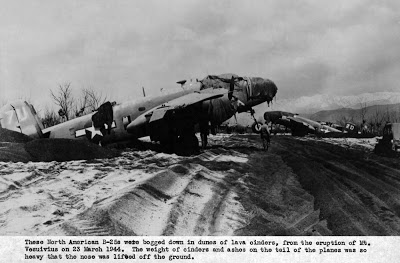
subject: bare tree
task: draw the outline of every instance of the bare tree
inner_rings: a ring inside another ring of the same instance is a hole
[[[391,113],[389,109],[389,105],[386,105],[386,111],[385,111],[383,119],[387,122],[391,122]]]
[[[60,116],[59,116],[52,110],[46,107],[44,111],[44,116],[41,118],[44,128],[50,127],[60,123],[61,121]]]
[[[373,118],[372,120],[372,116],[367,122],[368,128],[369,133],[373,134],[375,129],[374,126],[375,128],[375,124]]]
[[[395,107],[387,105],[386,106],[385,118],[386,122],[395,123],[399,122],[400,120],[400,106]]]
[[[51,96],[56,105],[57,105],[61,108],[58,112],[61,118],[66,118],[64,119],[68,120],[72,117],[74,101],[73,97],[70,83],[66,83],[64,84],[60,84],[58,88],[58,91],[55,95],[52,90],[50,90]]]
[[[351,122],[351,119],[348,117],[344,115],[340,115],[342,116],[339,116],[339,118],[336,122],[340,124],[341,126],[345,127],[346,123]]]
[[[361,99],[359,100],[360,106],[360,113],[361,123],[361,127],[362,129],[364,125],[365,127],[366,122],[366,118],[365,115],[366,117],[367,107],[367,103],[365,102]]]
[[[76,117],[84,115],[92,112],[96,110],[103,104],[107,101],[107,96],[102,96],[104,95],[100,92],[95,91],[93,88],[86,88],[81,90],[82,95],[77,103],[75,113]]]
[[[97,110],[99,106],[100,106],[105,103],[108,99],[107,96],[102,96],[104,95],[100,92],[96,91],[92,88],[87,88],[89,89],[84,89],[83,91],[87,97],[87,107],[91,112]]]
[[[75,116],[78,117],[84,115],[86,112],[87,114],[87,107],[89,96],[85,89],[82,90],[82,95],[77,103],[77,107],[75,111]]]
[[[378,135],[381,134],[381,127],[383,127],[383,123],[385,119],[386,115],[387,114],[382,114],[379,110],[377,106],[376,108],[373,116],[374,126],[375,128],[374,133]]]
[[[398,111],[392,110],[390,113],[390,118],[389,116],[390,122],[395,123],[399,122],[400,120],[400,110]]]

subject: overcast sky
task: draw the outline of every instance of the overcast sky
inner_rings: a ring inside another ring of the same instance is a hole
[[[287,0],[265,1],[206,1],[202,0],[134,1],[53,1],[1,1],[0,20],[0,101],[18,98],[28,98],[35,104],[50,104],[49,89],[55,90],[59,84],[70,82],[74,89],[92,87],[120,101],[142,96],[141,87],[145,86],[147,93],[157,94],[161,88],[174,88],[176,80],[202,78],[209,74],[233,73],[249,76],[259,76],[273,80],[278,86],[278,99],[313,95],[314,93],[348,95],[378,91],[400,91],[400,1],[337,0],[333,1]]]

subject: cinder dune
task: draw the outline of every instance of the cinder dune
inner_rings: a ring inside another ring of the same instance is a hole
[[[99,158],[110,158],[116,156],[117,152],[112,150],[103,148],[99,146],[84,140],[80,141],[67,139],[32,139],[24,134],[0,128],[0,161],[7,162],[52,161],[89,160]]]
[[[219,135],[210,137],[211,147],[198,155],[185,157],[148,150],[127,149],[118,157],[89,160],[15,163],[11,162],[0,162],[0,235],[236,235],[398,235],[400,231],[400,192],[398,185],[400,181],[399,165],[392,159],[375,156],[367,146],[362,150],[335,142],[279,136],[274,137],[269,152],[262,151],[259,137],[251,135]]]

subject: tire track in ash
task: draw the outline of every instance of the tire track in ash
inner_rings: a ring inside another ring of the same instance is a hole
[[[245,215],[238,202],[235,202],[236,207],[232,207],[232,200],[235,190],[235,182],[242,176],[236,170],[232,168],[225,172],[210,170],[203,166],[193,177],[181,195],[174,204],[168,220],[168,226],[164,231],[163,235],[212,235],[232,233],[237,228],[242,226],[245,222]],[[221,225],[222,220],[226,225]]]
[[[84,235],[98,234],[105,235],[221,235],[232,234],[236,230],[245,226],[249,220],[249,213],[244,209],[239,200],[237,187],[245,181],[241,178],[246,175],[246,169],[247,155],[234,151],[221,148],[208,150],[198,156],[177,158],[173,156],[166,156],[164,164],[156,174],[139,183],[129,183],[116,194],[97,200],[92,206],[73,218],[54,228],[49,234]],[[150,161],[149,156],[142,160],[150,164],[160,160],[159,156]],[[138,171],[143,171],[140,167]]]
[[[50,221],[43,219],[46,217],[54,217],[51,213],[52,206],[47,201],[50,199],[37,186],[54,180],[55,173],[51,172],[55,163],[38,163],[42,168],[37,168],[35,163],[7,163],[7,169],[2,169],[2,174],[0,180],[9,186],[0,194],[0,199],[2,211],[6,211],[3,215],[3,219],[0,228],[0,233],[12,235],[31,234],[38,230],[42,224],[48,224]]]
[[[139,184],[125,187],[118,195],[99,200],[90,208],[76,217],[76,220],[71,220],[63,224],[62,229],[64,234],[90,234],[86,226],[92,225],[95,232],[113,235],[209,235],[223,231],[223,233],[234,232],[229,227],[235,227],[236,218],[240,217],[241,212],[236,209],[230,211],[224,206],[229,198],[234,196],[229,193],[231,178],[232,172],[236,178],[240,175],[231,167],[236,165],[228,159],[233,157],[226,151],[222,149],[220,154],[208,152],[193,158],[186,158],[177,164],[166,167],[147,180]],[[218,166],[220,170],[216,171],[209,170],[206,166]],[[220,222],[223,218],[228,224],[221,227]],[[225,218],[231,216],[230,220]],[[236,221],[245,222],[240,219]]]
[[[253,169],[251,174],[246,178],[244,188],[240,195],[242,202],[247,210],[254,211],[255,216],[251,220],[250,224],[237,232],[238,235],[325,235],[330,233],[326,227],[325,222],[321,222],[319,218],[319,211],[314,208],[314,198],[303,189],[297,180],[291,168],[287,166],[279,156],[271,152],[260,155],[255,153],[250,164]]]
[[[368,162],[367,162],[355,158],[347,161],[345,166],[338,164],[331,167],[334,172],[345,174],[346,171],[348,176],[338,178],[339,181],[353,193],[354,193],[366,208],[369,209],[373,216],[379,220],[378,224],[385,228],[386,232],[380,233],[387,235],[400,232],[400,221],[399,217],[400,213],[400,184],[399,180],[400,176],[400,171],[378,163],[370,158]]]
[[[123,211],[127,207],[131,206],[134,201],[135,195],[132,195],[131,190],[136,188],[151,197],[157,195],[157,192],[152,190],[151,186],[140,183],[143,181],[150,181],[153,176],[152,172],[161,170],[163,166],[168,166],[171,161],[172,163],[174,158],[164,159],[161,154],[156,154],[150,151],[134,152],[130,152],[123,153],[123,156],[112,160],[100,160],[88,161],[87,164],[92,172],[90,177],[85,171],[85,178],[75,181],[75,186],[85,193],[89,200],[85,200],[84,209],[81,213],[47,231],[46,234],[81,235],[135,235],[136,233],[129,229],[129,219],[130,213]]]
[[[238,199],[244,206],[250,217],[249,225],[234,232],[239,235],[330,235],[332,234],[327,227],[327,221],[319,219],[320,211],[314,208],[314,199],[308,192],[304,190],[290,167],[286,165],[282,158],[272,150],[266,152],[262,150],[262,144],[259,135],[236,135],[232,136],[224,136],[221,147],[228,149],[233,149],[249,155],[248,169],[246,176],[238,180],[243,182],[237,185],[239,195]],[[274,139],[272,141],[270,150],[276,147]]]
[[[400,191],[399,190],[399,181],[400,171],[387,165],[383,166],[370,159],[375,157],[370,155],[368,160],[362,152],[350,149],[345,150],[339,146],[315,142],[300,142],[294,138],[282,138],[277,139],[279,146],[277,151],[299,177],[301,184],[316,198],[316,204],[321,210],[321,216],[327,218],[329,227],[335,235],[398,235],[400,231],[400,222],[398,212]]]
[[[8,163],[0,163],[0,188],[1,216],[0,233],[14,235],[21,235],[61,233],[65,232],[60,226],[72,219],[77,218],[77,225],[81,224],[82,233],[95,233],[96,231],[89,229],[85,230],[87,226],[93,227],[92,221],[75,217],[93,205],[96,200],[112,194],[128,184],[134,184],[136,180],[141,180],[149,174],[145,171],[152,171],[161,169],[155,164],[146,166],[139,175],[135,170],[139,158],[133,154],[128,153],[119,158],[86,161],[52,162]],[[144,155],[147,160],[155,154],[144,151],[140,153]],[[59,232],[49,231],[57,228]],[[157,165],[163,165],[162,160]],[[102,233],[99,229],[98,234]]]
[[[398,231],[399,220],[395,218],[393,212],[398,213],[399,209],[399,201],[398,197],[400,196],[399,181],[393,174],[393,172],[397,172],[397,178],[399,171],[388,167],[382,169],[379,164],[376,163],[370,164],[370,162],[365,163],[353,158],[354,159],[344,158],[347,160],[345,161],[326,160],[316,155],[315,159],[322,163],[324,167],[332,172],[331,178],[341,187],[345,194],[351,194],[345,190],[349,189],[361,202],[361,206],[362,204],[381,220],[386,221],[394,221],[396,223],[391,226]],[[387,175],[383,176],[377,173],[377,169]],[[339,177],[333,175],[336,174],[347,175]],[[388,192],[394,193],[389,196]],[[346,185],[346,189],[342,187]],[[386,198],[382,198],[384,195]]]
[[[346,174],[346,177],[341,177],[335,178],[344,191],[348,189],[358,198],[365,207],[371,211],[372,214],[378,218],[379,222],[385,222],[384,226],[385,228],[388,223],[391,227],[386,231],[391,233],[392,229],[399,233],[400,229],[400,220],[398,216],[400,211],[399,198],[400,194],[399,185],[394,182],[390,184],[384,180],[381,179],[383,175],[370,174],[372,170],[370,168],[368,164],[358,168],[354,166],[355,162],[351,162],[345,166],[340,163],[335,163],[331,165],[324,165],[329,169],[335,173]]]
[[[329,234],[329,231],[319,217],[320,212],[314,205],[314,198],[301,187],[293,171],[273,149],[279,146],[273,141],[271,151],[267,152],[261,151],[261,142],[245,136],[225,136],[222,145],[215,145],[198,156],[184,157],[150,151],[128,151],[118,158],[104,160],[24,164],[19,171],[17,166],[10,168],[0,168],[2,173],[30,172],[34,170],[43,173],[44,180],[32,181],[32,183],[13,190],[19,203],[18,209],[13,209],[0,217],[8,222],[20,216],[25,221],[39,215],[32,223],[19,222],[14,234],[77,235],[294,235]],[[1,229],[5,234],[11,228],[7,226]]]
[[[335,197],[335,188],[334,184],[324,170],[324,169],[320,162],[311,160],[306,154],[306,150],[301,150],[308,145],[301,145],[302,148],[296,147],[296,142],[288,142],[282,139],[278,144],[278,152],[289,166],[291,166],[293,170],[299,177],[299,179],[304,188],[310,192],[315,198],[316,209],[317,208],[321,209],[321,219],[327,219],[329,228],[334,231],[333,233],[337,232],[340,227],[347,227],[342,232],[347,233],[352,230],[354,235],[361,235],[362,231],[348,219],[348,214],[341,208],[342,202],[338,202],[338,198],[342,198],[340,194]]]

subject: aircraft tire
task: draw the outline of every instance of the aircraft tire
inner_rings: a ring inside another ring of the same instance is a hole
[[[261,123],[255,122],[254,122],[251,127],[253,132],[259,134],[261,131],[261,125],[262,127]]]
[[[197,138],[194,134],[189,135],[188,133],[187,135],[183,136],[180,137],[177,143],[175,148],[178,155],[189,155],[200,152],[199,151],[199,142]]]
[[[161,145],[163,146],[163,150],[167,152],[167,153],[171,153],[175,152],[175,148],[177,148],[178,140],[178,138],[176,136],[172,135],[166,140],[160,141]]]

